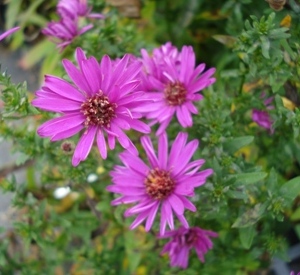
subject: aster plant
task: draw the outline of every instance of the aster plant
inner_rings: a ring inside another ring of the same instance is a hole
[[[134,203],[136,204],[125,211],[125,217],[138,215],[129,228],[133,229],[145,221],[145,230],[150,231],[156,216],[160,210],[160,234],[164,235],[167,224],[170,229],[174,230],[174,214],[185,228],[189,227],[188,222],[184,215],[185,209],[195,212],[197,207],[186,197],[193,197],[195,188],[204,184],[207,178],[213,173],[213,169],[207,169],[202,171],[198,171],[205,162],[204,158],[190,161],[199,144],[198,140],[194,140],[187,142],[188,137],[187,133],[180,132],[174,141],[168,155],[168,139],[166,133],[162,133],[159,137],[157,154],[155,151],[149,136],[142,136],[141,143],[144,149],[148,160],[148,165],[138,156],[134,155],[128,151],[121,153],[119,157],[125,166],[115,166],[114,170],[110,173],[112,178],[112,184],[107,187],[108,191],[122,195],[113,201],[111,205],[130,204]]]
[[[292,231],[299,236],[300,153],[299,68],[299,40],[295,34],[300,34],[298,1],[287,1],[288,11],[267,16],[269,6],[266,1],[221,1],[170,1],[171,5],[166,5],[165,1],[142,1],[140,20],[132,20],[119,15],[118,11],[131,10],[140,6],[112,7],[126,1],[67,0],[49,1],[30,1],[30,7],[17,15],[17,1],[7,1],[6,28],[19,24],[24,31],[14,36],[10,48],[4,49],[5,53],[35,36],[35,30],[44,27],[43,13],[47,12],[45,18],[59,18],[54,22],[50,22],[44,31],[60,48],[52,52],[53,46],[43,40],[26,44],[30,49],[19,64],[42,63],[41,75],[46,74],[43,85],[35,92],[35,99],[24,84],[14,84],[4,61],[0,78],[0,143],[7,138],[10,144],[0,144],[0,163],[9,145],[16,154],[16,162],[0,164],[0,192],[13,192],[13,206],[17,213],[7,213],[10,220],[17,219],[8,229],[1,227],[0,256],[0,274],[61,274],[174,274],[238,274],[271,273],[273,257],[286,259],[288,242],[287,233]],[[26,178],[10,177],[10,172],[25,169]],[[94,21],[104,17],[100,14],[93,14],[91,5],[105,12],[105,21]],[[0,226],[10,224],[4,215],[0,215]],[[261,19],[249,15],[251,6],[254,14],[265,13]],[[12,29],[0,36],[1,40],[17,29]],[[214,38],[227,46],[211,44]],[[289,268],[298,272],[294,259]],[[249,17],[243,32],[243,19]],[[264,129],[250,127],[255,123]],[[23,2],[18,8],[27,7]]]
[[[51,41],[57,44],[57,47],[63,49],[70,44],[76,37],[81,35],[89,30],[93,28],[93,24],[88,24],[80,27],[81,18],[91,18],[104,19],[104,16],[101,14],[92,14],[91,11],[92,8],[88,6],[87,1],[83,0],[60,0],[57,6],[57,13],[60,17],[60,21],[55,21],[49,22],[45,28],[41,31],[44,35],[48,36]]]
[[[162,236],[159,236],[159,238],[168,238],[172,239],[163,247],[161,254],[168,253],[170,258],[170,265],[173,267],[179,267],[185,269],[188,267],[189,258],[190,250],[195,249],[198,257],[201,262],[204,262],[204,256],[209,250],[213,248],[213,244],[210,238],[218,237],[217,233],[209,230],[205,230],[199,227],[184,228],[182,226],[176,230],[164,232],[166,233]]]
[[[138,119],[142,116],[138,110],[144,104],[143,93],[134,89],[139,85],[140,80],[136,78],[141,68],[140,61],[128,63],[130,56],[126,55],[120,60],[112,64],[111,60],[107,55],[102,58],[100,63],[93,57],[87,58],[81,48],[76,49],[76,58],[79,68],[67,59],[63,60],[63,65],[67,73],[74,84],[73,85],[62,79],[54,76],[49,75],[45,76],[45,83],[43,87],[36,92],[36,99],[32,100],[32,105],[41,109],[48,111],[60,113],[61,115],[46,122],[38,128],[38,134],[43,137],[50,137],[52,141],[62,140],[81,132],[81,137],[75,149],[72,161],[72,165],[76,166],[87,157],[93,145],[94,139],[96,138],[98,149],[103,159],[107,158],[107,148],[105,137],[107,134],[108,146],[111,150],[115,148],[115,140],[117,139],[124,148],[128,149],[132,153],[137,153],[135,146],[124,132],[124,130],[134,129],[143,133],[149,133],[151,128]]]
[[[151,125],[158,123],[160,125],[157,131],[158,136],[166,129],[175,114],[180,125],[185,128],[193,126],[192,114],[197,114],[198,110],[194,103],[203,99],[203,95],[199,92],[215,82],[215,78],[212,77],[215,71],[214,67],[205,71],[205,64],[196,65],[196,58],[192,46],[183,46],[180,52],[169,42],[159,48],[153,50],[153,56],[150,56],[145,49],[141,49],[142,58],[144,66],[143,75],[143,87],[148,93],[149,98],[155,101],[147,107],[146,118],[151,120]]]

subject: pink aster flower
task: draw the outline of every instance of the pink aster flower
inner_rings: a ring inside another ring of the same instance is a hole
[[[87,58],[82,50],[79,47],[76,51],[76,57],[79,68],[68,60],[63,60],[63,65],[67,73],[74,84],[73,85],[64,80],[54,76],[49,75],[45,76],[45,85],[35,93],[37,98],[32,101],[32,105],[47,111],[57,112],[62,115],[46,122],[39,127],[37,132],[42,137],[50,137],[52,141],[62,140],[70,137],[82,131],[82,135],[75,149],[72,161],[72,165],[76,166],[82,161],[86,159],[90,151],[95,138],[100,154],[104,160],[107,156],[107,148],[105,136],[107,136],[108,146],[111,150],[115,148],[115,140],[117,139],[123,148],[129,149],[132,154],[137,154],[136,148],[123,130],[133,129],[143,133],[150,133],[150,127],[138,119],[142,116],[137,110],[143,103],[143,93],[135,90],[140,81],[136,77],[141,68],[140,62],[132,62],[129,66],[128,63],[130,56],[126,55],[113,66],[109,57],[105,55],[99,64],[94,57]]]
[[[87,0],[60,0],[57,6],[57,13],[63,18],[68,17],[74,20],[75,19],[79,16],[93,18],[102,19],[105,17],[101,14],[95,14],[91,13],[92,8],[88,6]]]
[[[197,114],[198,110],[193,103],[202,99],[203,97],[199,92],[215,82],[215,78],[211,77],[214,73],[216,69],[212,68],[204,72],[205,64],[201,64],[195,67],[195,54],[191,46],[184,46],[180,52],[169,43],[157,49],[155,49],[151,58],[144,49],[141,52],[144,65],[143,88],[148,91],[149,97],[156,101],[148,106],[145,113],[146,118],[151,119],[151,124],[159,123],[160,125],[156,135],[160,135],[167,127],[175,114],[179,122],[182,127],[191,127],[193,123],[191,114]]]
[[[55,43],[58,47],[63,49],[65,47],[71,43],[75,38],[75,37],[79,36],[92,28],[94,26],[91,24],[85,26],[80,29],[78,25],[78,19],[73,19],[66,17],[57,22],[52,22],[48,23],[47,27],[42,30],[42,33],[47,36],[49,36],[50,40]]]
[[[20,27],[16,27],[12,28],[8,30],[2,34],[0,36],[0,41],[6,38],[6,37],[20,29]]]
[[[163,235],[167,224],[173,231],[174,227],[173,212],[183,226],[188,228],[188,223],[184,216],[185,209],[192,211],[196,211],[195,205],[186,198],[194,196],[194,188],[202,185],[206,182],[206,178],[213,173],[213,169],[207,169],[199,172],[200,167],[204,164],[205,160],[200,159],[189,162],[193,155],[198,148],[199,143],[196,139],[187,143],[188,134],[180,132],[177,136],[168,155],[168,142],[167,135],[164,133],[158,137],[158,153],[156,154],[149,136],[142,136],[141,143],[144,149],[148,160],[148,165],[140,158],[130,152],[126,151],[120,154],[120,159],[125,166],[116,166],[111,173],[113,184],[106,188],[111,192],[116,193],[122,196],[112,201],[112,205],[127,204],[135,203],[135,205],[129,208],[125,213],[125,217],[138,215],[129,228],[134,229],[144,221],[146,231],[149,231],[152,226],[157,213],[160,208],[160,234]]]
[[[187,229],[181,226],[179,229],[171,231],[166,232],[163,236],[159,236],[159,238],[172,238],[164,247],[161,254],[168,253],[170,257],[170,265],[173,267],[187,268],[190,250],[194,248],[200,261],[204,263],[204,255],[213,247],[213,243],[210,239],[212,236],[213,238],[218,237],[218,233],[211,231],[202,229],[199,227],[194,227]]]
[[[274,109],[274,106],[272,105],[271,104],[274,98],[275,97],[271,97],[264,100],[264,104],[266,107],[266,109],[265,110],[261,110],[253,109],[252,112],[252,120],[258,124],[260,126],[270,131],[271,135],[272,134],[274,133],[274,129],[272,127],[272,123],[273,123],[270,116],[268,112],[268,110]],[[264,98],[265,96],[264,92],[261,97]]]

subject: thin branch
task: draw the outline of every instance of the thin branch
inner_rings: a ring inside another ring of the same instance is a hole
[[[27,160],[22,164],[18,165],[14,163],[11,163],[4,166],[0,168],[0,178],[5,177],[10,174],[17,171],[33,165],[35,161],[36,160]]]

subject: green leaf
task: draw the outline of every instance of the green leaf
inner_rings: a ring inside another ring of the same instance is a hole
[[[239,237],[242,245],[245,249],[249,249],[251,247],[255,233],[256,233],[255,227],[253,226],[248,226],[250,227],[239,228]]]
[[[6,29],[9,29],[15,26],[17,24],[15,24],[18,19],[18,15],[20,10],[21,5],[21,1],[17,0],[11,0],[9,2],[6,14]]]
[[[262,36],[260,37],[261,43],[262,55],[267,59],[269,59],[270,58],[269,53],[270,46],[270,42],[268,38],[264,36]]]
[[[49,55],[49,53],[54,52],[55,52],[55,45],[51,42],[47,40],[44,40],[42,41],[31,48],[24,56],[20,61],[20,67],[23,69],[28,69],[30,68],[39,62],[44,57]]]
[[[294,178],[287,182],[280,188],[279,192],[281,193],[282,197],[286,199],[286,200],[293,201],[300,193],[300,176]]]
[[[299,240],[300,238],[300,224],[297,224],[295,227],[295,231],[298,237]]]
[[[245,228],[255,224],[256,223],[257,223],[262,216],[266,208],[266,204],[258,204],[253,207],[255,208],[250,209],[245,212],[239,217],[236,220],[232,226],[234,228]]]
[[[295,60],[297,58],[297,54],[293,51],[288,42],[286,39],[283,39],[280,41],[281,45],[284,49],[289,55],[292,60]]]
[[[243,173],[230,176],[230,178],[233,177],[236,179],[235,185],[246,185],[255,183],[263,179],[267,176],[267,173],[263,172],[252,172],[250,173]]]
[[[25,162],[31,157],[23,153],[19,153],[17,158],[16,161],[16,165],[18,166],[25,163]]]
[[[252,136],[244,136],[240,137],[234,138],[230,140],[224,142],[223,147],[227,152],[231,154],[235,152],[241,148],[251,143],[254,139],[254,137]]]
[[[139,249],[139,245],[140,245],[139,241],[137,238],[135,231],[126,231],[124,235],[125,241],[125,245],[126,253],[128,258],[129,264],[130,273],[132,273],[135,271],[139,264],[141,260],[141,254]]]
[[[290,217],[291,221],[295,221],[300,220],[300,207],[298,207],[292,214]]]
[[[212,38],[228,47],[231,48],[233,47],[237,40],[238,39],[232,36],[226,35],[213,35]]]
[[[269,191],[270,191],[274,192],[278,190],[278,179],[276,171],[274,168],[271,168],[268,178],[265,183],[265,185]]]

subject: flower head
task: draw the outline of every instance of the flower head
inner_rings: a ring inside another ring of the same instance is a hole
[[[102,19],[105,17],[101,14],[91,14],[91,10],[92,8],[88,6],[87,0],[60,0],[58,4],[57,5],[57,13],[63,18],[68,17],[72,19],[77,19],[78,16],[83,17],[90,17],[95,18]]]
[[[170,259],[170,265],[173,267],[187,268],[190,250],[194,248],[200,261],[204,263],[204,256],[213,246],[213,242],[209,239],[212,237],[218,237],[217,233],[212,231],[201,229],[200,227],[196,227],[188,228],[180,227],[179,229],[171,231],[166,232],[164,236],[158,236],[161,238],[172,238],[164,247],[161,253],[169,253]]]
[[[150,133],[150,127],[140,121],[141,114],[136,110],[143,105],[143,93],[135,91],[140,82],[136,77],[140,70],[141,66],[140,62],[133,62],[128,66],[129,55],[125,55],[122,59],[113,65],[109,57],[105,55],[99,64],[94,57],[87,58],[82,50],[79,47],[76,51],[76,57],[79,68],[68,60],[63,60],[63,65],[67,73],[74,84],[74,86],[62,79],[49,75],[45,76],[45,85],[39,90],[36,93],[37,98],[33,100],[32,105],[47,111],[57,112],[63,115],[45,122],[38,129],[38,134],[43,137],[50,137],[51,141],[55,141],[68,138],[82,131],[82,135],[75,149],[72,161],[72,165],[76,166],[87,157],[96,138],[98,149],[103,159],[107,158],[107,150],[105,136],[107,136],[109,149],[114,149],[116,139],[120,142],[121,146],[129,150],[134,154],[138,154],[136,148],[123,130],[134,129],[143,133]]]
[[[167,43],[159,48],[154,50],[151,58],[144,48],[141,52],[144,66],[143,85],[144,90],[149,91],[149,97],[156,101],[150,104],[146,110],[145,114],[146,118],[151,119],[153,124],[158,123],[160,124],[157,135],[161,134],[166,128],[175,114],[179,122],[182,127],[191,127],[193,123],[191,114],[197,114],[198,110],[193,103],[202,99],[204,97],[198,92],[215,82],[215,78],[211,77],[215,71],[214,67],[204,72],[205,64],[201,64],[195,68],[195,54],[191,46],[184,46],[180,53],[171,43]]]
[[[47,24],[47,27],[42,30],[42,33],[47,36],[49,36],[52,41],[57,44],[59,48],[63,48],[70,44],[76,37],[81,35],[92,28],[94,24],[89,24],[82,27],[81,28],[79,23],[81,19],[80,17],[91,17],[101,19],[105,17],[101,14],[91,14],[91,8],[87,4],[87,0],[60,0],[57,6],[57,12],[61,18],[59,21],[54,21]]]
[[[272,106],[271,104],[274,98],[275,97],[271,97],[264,100],[264,105],[266,106],[265,110],[261,110],[253,109],[252,112],[252,120],[258,124],[260,126],[270,131],[271,134],[274,133],[274,129],[272,127],[272,123],[273,123],[269,114],[268,111],[274,108],[273,104]],[[261,97],[264,98],[265,96],[264,92]]]
[[[20,29],[20,27],[16,27],[12,28],[8,30],[2,34],[0,36],[0,41],[4,39],[11,34]]]
[[[71,43],[75,38],[75,37],[79,36],[92,28],[94,26],[91,24],[87,25],[80,29],[79,29],[78,25],[78,21],[79,20],[66,17],[57,22],[52,22],[48,23],[47,27],[42,30],[42,33],[47,36],[49,36],[52,41],[57,44],[58,47],[63,49],[65,47]]]
[[[124,213],[126,217],[137,215],[130,228],[133,229],[146,220],[145,230],[149,231],[153,224],[156,215],[159,209],[161,213],[160,230],[160,234],[163,235],[167,224],[173,231],[174,227],[173,212],[184,227],[188,228],[188,223],[184,216],[185,209],[192,211],[196,211],[195,206],[185,197],[190,197],[194,196],[194,189],[202,185],[206,182],[206,178],[214,172],[210,169],[199,172],[200,167],[204,164],[205,160],[200,159],[190,162],[190,160],[197,149],[199,144],[197,139],[187,143],[187,133],[181,133],[178,134],[168,155],[168,141],[167,136],[164,132],[158,139],[158,153],[156,154],[149,136],[144,136],[140,139],[148,160],[148,165],[141,158],[126,151],[120,154],[120,158],[125,166],[116,166],[111,173],[113,184],[106,188],[113,193],[121,194],[121,196],[113,201],[111,205],[128,204],[136,203]]]

